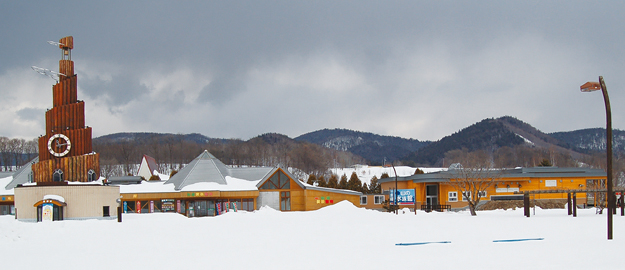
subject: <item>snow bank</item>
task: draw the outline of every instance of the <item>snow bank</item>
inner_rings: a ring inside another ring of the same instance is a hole
[[[606,241],[606,215],[595,215],[595,209],[578,209],[578,217],[568,216],[566,209],[536,209],[530,218],[524,217],[522,209],[512,210],[480,211],[477,216],[470,216],[469,211],[395,214],[357,208],[349,202],[340,202],[316,211],[302,212],[281,212],[268,208],[252,212],[234,212],[216,217],[188,218],[172,213],[124,214],[122,224],[112,220],[65,221],[42,223],[28,223],[15,220],[13,216],[0,216],[0,253],[5,259],[1,265],[7,269],[192,269],[200,268],[223,269],[364,269],[408,268],[456,269],[465,262],[474,262],[482,269],[622,269],[621,255],[625,241],[625,217],[614,216],[614,240]],[[58,250],[72,250],[72,254],[60,260],[55,252],[37,252],[41,246],[51,244]],[[449,241],[445,244],[405,246],[396,246],[397,243],[436,242]],[[498,243],[493,240],[545,238],[540,241],[506,242]]]

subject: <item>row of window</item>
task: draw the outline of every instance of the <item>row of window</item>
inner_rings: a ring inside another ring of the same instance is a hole
[[[63,182],[64,180],[64,174],[63,170],[59,169],[56,169],[53,174],[53,181],[56,182]],[[88,172],[88,181],[90,182],[95,181],[97,180],[95,171],[91,168]],[[34,177],[32,172],[30,172],[28,176],[28,179],[30,183],[34,183]]]
[[[448,202],[457,202],[458,200],[458,192],[456,191],[450,191],[452,192],[448,192]],[[469,199],[473,198],[471,196],[471,191],[462,192],[468,196],[464,197],[466,196],[460,196],[462,197],[461,199],[462,201],[466,201],[466,197],[470,198]],[[487,192],[485,191],[480,191],[479,193],[481,198],[485,198],[487,196]]]
[[[385,199],[384,195],[374,195],[374,204],[376,205],[381,204],[383,203]],[[369,203],[367,201],[367,197],[368,196],[364,195],[362,197],[361,195],[360,203],[361,205],[365,205]]]
[[[197,200],[191,201],[168,199],[160,199],[162,200],[142,201],[123,201],[123,213],[144,213],[167,212],[177,212],[182,214],[186,214],[197,217],[202,216],[213,216],[218,215],[224,212],[233,210],[252,211],[254,210],[254,200],[252,199],[209,200]]]
[[[460,194],[456,191],[451,191],[449,192],[448,193],[448,202],[458,202],[458,196]],[[383,203],[385,199],[384,195],[374,195],[374,204],[381,204]],[[368,204],[368,198],[366,195],[362,195],[360,199],[360,205],[364,205]],[[484,198],[488,195],[486,191],[481,191],[480,193],[480,197]],[[470,200],[471,198],[471,193],[470,191],[466,191],[465,193]],[[465,196],[461,196],[461,201],[466,201],[466,197]]]

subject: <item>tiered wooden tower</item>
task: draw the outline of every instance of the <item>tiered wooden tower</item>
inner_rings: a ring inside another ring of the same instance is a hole
[[[73,36],[68,36],[59,40],[59,47],[62,51],[62,58],[59,62],[59,80],[53,87],[53,108],[45,112],[46,126],[46,135],[39,137],[38,141],[39,157],[39,162],[32,165],[33,178],[36,183],[49,183],[70,181],[85,182],[98,180],[100,174],[99,159],[99,154],[93,153],[92,148],[92,128],[85,126],[85,119],[84,102],[77,100],[77,77],[74,73],[74,63],[71,59],[71,51],[73,47]]]

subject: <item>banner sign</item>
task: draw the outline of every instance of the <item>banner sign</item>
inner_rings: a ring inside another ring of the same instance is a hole
[[[390,190],[389,199],[391,204],[395,204],[395,191],[397,191],[398,205],[413,205],[415,202],[415,190],[413,189],[400,189],[396,190],[392,189]]]

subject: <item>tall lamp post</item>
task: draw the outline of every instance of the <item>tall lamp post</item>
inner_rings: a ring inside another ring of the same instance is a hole
[[[598,90],[602,91],[604,99],[606,112],[606,134],[607,170],[607,206],[608,214],[607,218],[608,236],[608,240],[613,240],[613,211],[615,208],[613,192],[612,169],[612,160],[613,156],[612,151],[612,134],[611,111],[607,89],[602,76],[599,76],[599,82],[588,82],[582,85],[579,89],[583,92],[590,92]]]

